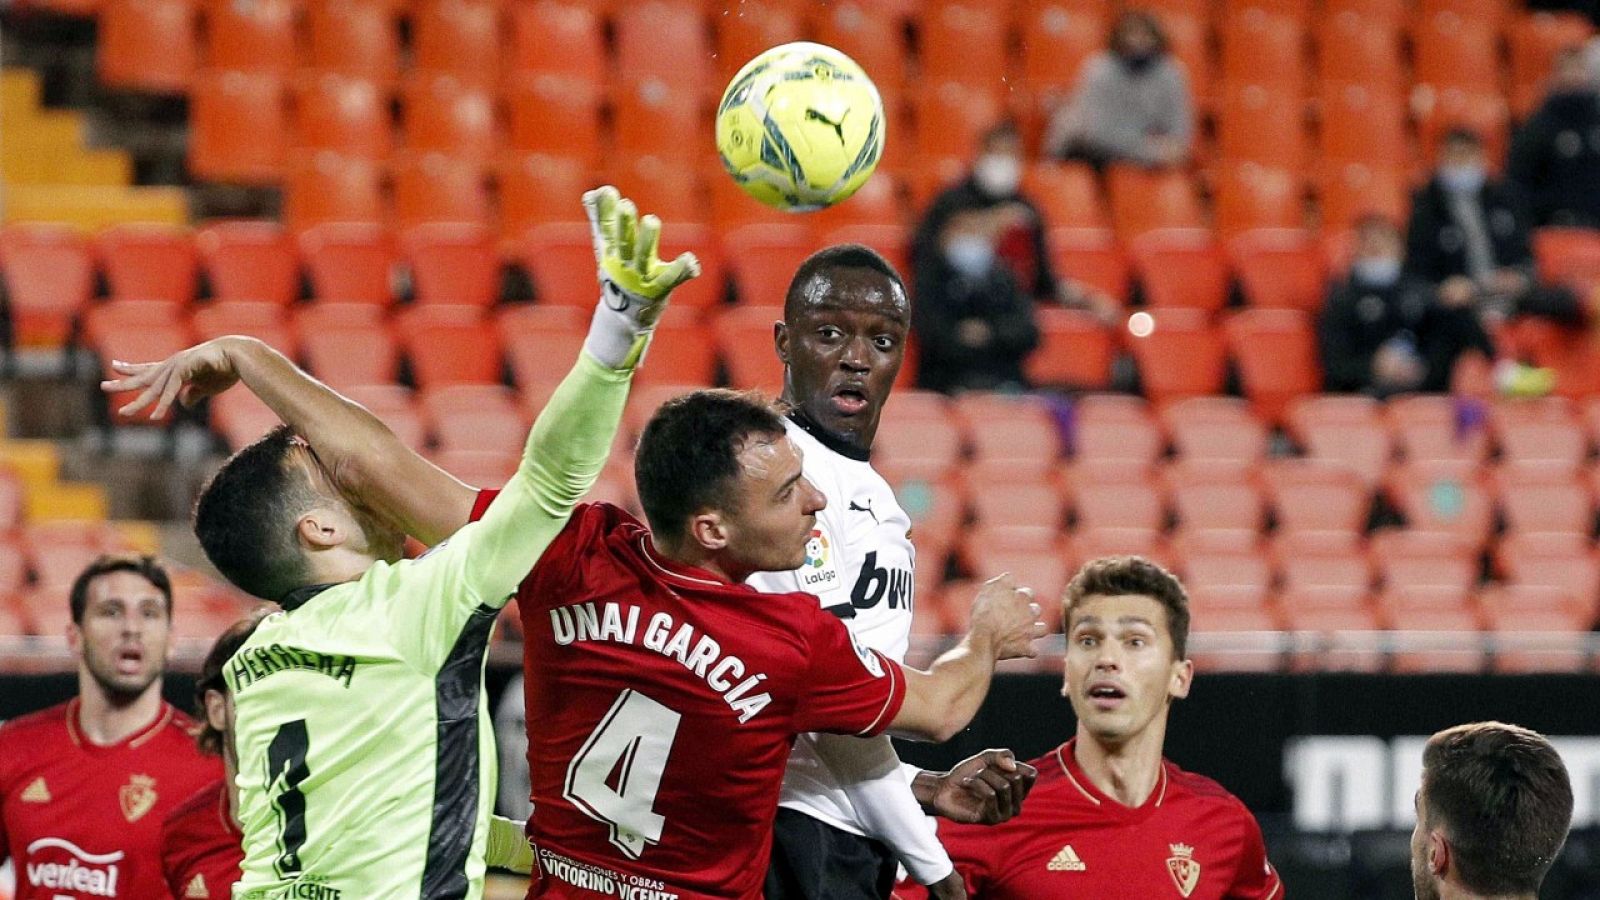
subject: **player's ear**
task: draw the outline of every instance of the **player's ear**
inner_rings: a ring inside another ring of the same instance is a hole
[[[1192,661],[1186,659],[1174,661],[1168,691],[1171,699],[1183,699],[1187,697],[1191,689],[1194,669]]]
[[[221,691],[208,689],[204,695],[204,710],[207,721],[213,729],[226,734],[230,728],[226,713],[227,698],[225,693]]]
[[[316,507],[301,515],[296,524],[296,535],[302,546],[311,551],[331,549],[344,543],[349,536],[349,524],[346,517],[337,515],[334,511],[325,507]]]
[[[1441,879],[1447,875],[1450,867],[1450,844],[1440,829],[1435,828],[1429,830],[1427,855],[1428,871],[1433,875]]]
[[[689,522],[688,533],[693,540],[705,549],[711,551],[720,551],[728,546],[728,525],[717,511],[703,511],[692,516]]]
[[[789,361],[788,349],[789,337],[787,324],[782,320],[775,322],[773,335],[775,352],[780,361],[787,367]]]

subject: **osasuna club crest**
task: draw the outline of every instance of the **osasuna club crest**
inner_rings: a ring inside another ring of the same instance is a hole
[[[1193,857],[1194,847],[1181,843],[1169,844],[1169,849],[1172,854],[1166,861],[1167,868],[1174,881],[1176,888],[1185,899],[1191,895],[1198,883],[1201,872],[1201,866]]]
[[[159,798],[155,788],[156,780],[148,775],[134,774],[130,779],[129,783],[119,788],[119,801],[122,812],[129,824],[135,822],[150,812]]]

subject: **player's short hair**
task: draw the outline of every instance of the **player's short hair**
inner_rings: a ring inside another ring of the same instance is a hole
[[[1020,141],[1022,137],[1019,127],[1015,120],[1008,118],[1004,118],[992,125],[983,134],[979,146],[988,151],[995,143],[1005,142]]]
[[[1571,822],[1574,800],[1568,773],[1558,753],[1546,738],[1530,729],[1496,722],[1464,724],[1441,731],[1430,738],[1423,752],[1422,792],[1426,827],[1441,827],[1449,841],[1453,861],[1464,887],[1483,895],[1535,894],[1564,844]]]
[[[223,673],[225,665],[254,632],[262,619],[272,610],[263,605],[232,625],[219,636],[208,652],[201,666],[195,685],[195,700],[201,727],[196,736],[198,747],[203,754],[222,755],[223,733],[211,725],[204,696],[209,691],[226,692],[227,688]]]
[[[281,426],[231,456],[203,488],[194,509],[194,531],[211,563],[233,584],[255,597],[274,601],[306,582],[307,564],[293,532],[296,521],[319,500],[305,476],[289,464],[289,454],[297,439],[289,427]]]
[[[653,532],[674,539],[683,536],[688,518],[702,510],[729,506],[732,486],[741,470],[737,456],[743,442],[752,435],[779,436],[785,434],[784,423],[769,401],[757,393],[710,389],[695,391],[668,401],[652,416],[641,436],[635,458],[636,485],[642,509]]]
[[[1093,560],[1085,564],[1070,581],[1064,593],[1062,610],[1064,628],[1069,627],[1071,612],[1088,596],[1142,595],[1154,599],[1164,607],[1176,659],[1185,659],[1190,620],[1188,598],[1180,581],[1170,571],[1140,556],[1110,556]]]
[[[814,253],[801,263],[790,282],[785,296],[784,317],[786,321],[794,317],[806,296],[805,289],[818,274],[831,269],[865,269],[882,275],[898,288],[903,296],[907,295],[906,287],[901,276],[883,256],[869,247],[859,244],[840,244],[827,247]]]
[[[81,626],[87,605],[89,588],[97,578],[117,572],[129,572],[139,575],[157,588],[163,596],[169,620],[173,613],[171,580],[166,570],[154,556],[141,554],[108,554],[100,556],[75,577],[69,593],[69,604],[72,622]]]

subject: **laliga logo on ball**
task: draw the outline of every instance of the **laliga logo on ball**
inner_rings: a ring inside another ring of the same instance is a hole
[[[728,86],[717,108],[716,143],[724,167],[745,192],[768,206],[791,212],[812,211],[836,204],[854,194],[873,173],[883,151],[886,121],[879,92],[863,70],[845,54],[825,45],[797,41],[770,49],[744,65]]]

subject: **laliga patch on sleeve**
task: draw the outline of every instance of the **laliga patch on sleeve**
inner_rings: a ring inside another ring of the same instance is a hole
[[[862,646],[857,639],[856,635],[847,626],[846,630],[849,636],[852,647],[864,667],[876,678],[883,678],[885,673],[878,655]]]
[[[840,578],[835,561],[833,548],[825,530],[819,525],[811,531],[805,546],[805,561],[797,572],[799,582],[803,590],[812,593],[821,593],[833,590],[840,586]]]

